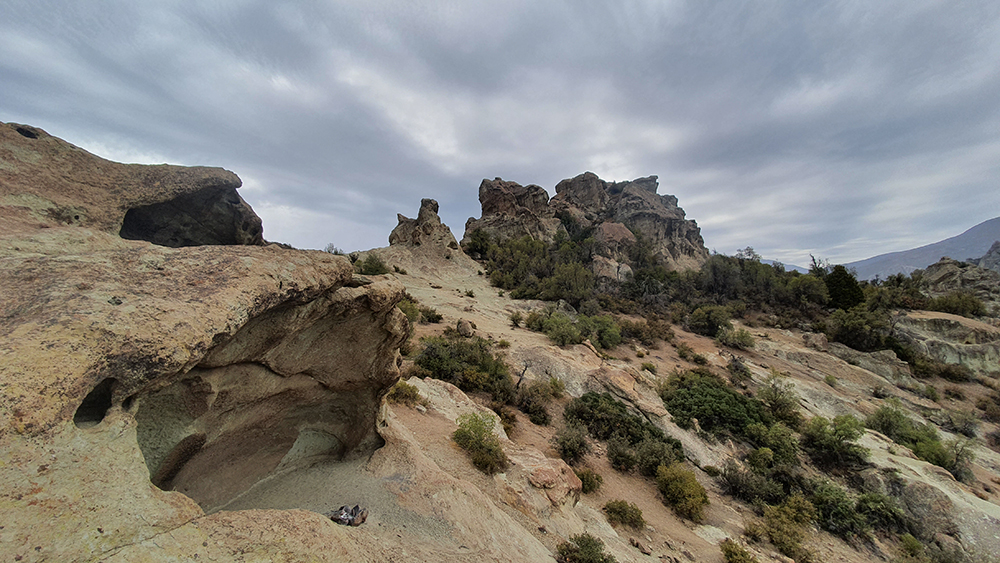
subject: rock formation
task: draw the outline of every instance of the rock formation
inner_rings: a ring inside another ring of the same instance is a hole
[[[938,297],[956,291],[966,291],[983,301],[987,308],[1000,311],[1000,273],[971,264],[944,257],[937,262],[928,267],[920,273],[921,287],[930,297]]]
[[[481,229],[493,236],[502,240],[527,236],[549,241],[553,237],[560,223],[554,216],[554,211],[548,207],[548,193],[542,188],[533,184],[522,186],[515,182],[505,181],[498,177],[492,181],[484,179],[479,188],[479,199],[482,209],[481,219],[470,218],[466,224],[463,247],[472,232]]]
[[[977,263],[979,267],[1000,273],[1000,241],[993,242],[993,244],[984,256],[978,259]]]
[[[481,218],[468,220],[462,244],[467,247],[474,232],[480,229],[501,240],[527,235],[544,240],[552,240],[558,230],[570,224],[579,229],[593,228],[598,254],[618,263],[627,262],[629,250],[637,243],[633,231],[639,232],[650,243],[652,252],[673,269],[698,268],[709,256],[696,222],[686,219],[674,196],[657,194],[657,177],[653,176],[626,182],[607,182],[589,172],[559,182],[555,188],[556,194],[549,201],[544,190],[534,184],[525,187],[498,178],[492,181],[484,180],[480,187]]]
[[[398,224],[389,235],[389,245],[402,245],[412,247],[418,247],[426,244],[433,247],[455,250],[459,248],[458,243],[448,227],[442,223],[438,214],[439,207],[437,201],[425,198],[421,200],[421,206],[416,219],[409,219],[401,214],[397,214]]]
[[[393,279],[355,279],[348,259],[320,252],[285,250],[277,246],[246,246],[260,242],[260,222],[234,191],[240,179],[222,169],[129,165],[108,162],[32,127],[0,123],[0,332],[4,340],[0,378],[0,507],[4,553],[15,559],[65,561],[113,560],[125,551],[153,561],[170,552],[185,560],[200,552],[229,560],[248,543],[228,540],[237,532],[257,537],[261,529],[283,530],[281,539],[263,532],[255,544],[278,559],[299,559],[315,537],[335,538],[319,514],[259,512],[250,523],[241,516],[203,516],[278,471],[314,459],[346,460],[368,454],[383,442],[375,429],[382,396],[398,377],[398,346],[406,334],[406,320],[396,306],[404,287]],[[149,234],[150,242],[124,238],[139,231]],[[138,208],[141,225],[131,229],[129,216]],[[154,538],[169,548],[137,547]],[[200,547],[209,536],[213,547]]]

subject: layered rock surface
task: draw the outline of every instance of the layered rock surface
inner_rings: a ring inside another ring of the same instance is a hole
[[[32,127],[0,123],[0,285],[0,333],[3,337],[0,413],[0,540],[5,553],[20,560],[85,561],[118,557],[144,544],[139,560],[160,560],[168,554],[143,543],[173,545],[175,556],[190,559],[210,537],[214,547],[201,550],[227,560],[248,547],[237,535],[257,536],[260,530],[287,527],[288,537],[258,540],[261,551],[281,560],[312,545],[311,529],[336,539],[321,515],[262,512],[250,518],[203,516],[265,478],[312,459],[345,460],[368,455],[383,442],[376,429],[382,394],[397,378],[398,345],[406,335],[406,319],[395,307],[404,290],[394,279],[356,279],[348,259],[320,252],[290,251],[275,246],[193,246],[171,249],[171,240],[200,245],[260,241],[259,220],[234,192],[240,180],[222,169],[127,165],[108,162]],[[172,235],[147,242],[123,238],[128,215],[137,208],[154,209],[194,200],[210,207],[189,230],[182,221],[164,221]]]
[[[589,172],[561,181],[555,188],[556,194],[549,200],[545,190],[535,185],[524,186],[498,178],[492,181],[484,179],[478,191],[483,213],[480,219],[469,218],[462,243],[467,248],[474,231],[481,230],[501,240],[527,235],[550,242],[565,222],[570,222],[583,229],[594,227],[599,254],[618,263],[627,261],[629,250],[637,243],[632,230],[641,232],[651,246],[651,251],[673,269],[698,268],[709,256],[696,222],[687,219],[674,196],[657,194],[658,183],[655,175],[626,182],[607,182]]]

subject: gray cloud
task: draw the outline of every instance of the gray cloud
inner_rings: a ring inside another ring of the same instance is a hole
[[[0,120],[28,122],[109,158],[225,166],[245,178],[244,195],[264,219],[266,237],[304,247],[366,248],[384,245],[398,212],[414,215],[421,197],[438,198],[444,219],[460,237],[466,217],[478,215],[478,181],[498,176],[551,189],[559,180],[589,170],[614,181],[657,173],[663,193],[675,193],[690,217],[700,221],[707,245],[727,254],[750,244],[766,256],[801,265],[811,253],[842,262],[937,241],[996,215],[1000,205],[1000,5],[985,0],[950,4],[909,0],[868,4],[848,2],[588,2],[423,3],[377,2],[57,2],[9,0],[0,7],[0,82],[4,101]]]

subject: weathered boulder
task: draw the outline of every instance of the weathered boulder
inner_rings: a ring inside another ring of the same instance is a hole
[[[24,561],[157,560],[191,559],[197,554],[235,560],[237,547],[297,560],[314,556],[312,534],[337,539],[320,518],[263,511],[252,519],[205,517],[203,509],[212,510],[291,465],[315,459],[343,460],[368,455],[383,442],[376,429],[381,398],[398,377],[398,347],[407,334],[406,319],[394,305],[403,297],[403,285],[389,278],[356,281],[348,259],[316,251],[289,251],[276,246],[200,246],[172,248],[119,237],[122,222],[130,209],[200,193],[233,174],[222,170],[112,164],[31,127],[0,125],[0,288],[0,333],[4,341],[0,376],[0,515],[5,553]],[[280,541],[266,530],[284,529],[292,521],[303,526]]]
[[[263,243],[261,220],[236,192],[242,181],[233,173],[219,168],[162,165],[152,166],[120,164],[102,159],[34,127],[10,123],[0,124],[0,228],[6,234],[21,233],[47,227],[78,226],[172,247],[202,245],[258,245]]]

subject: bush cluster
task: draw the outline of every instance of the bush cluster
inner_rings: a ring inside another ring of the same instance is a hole
[[[729,311],[726,307],[717,305],[701,306],[693,311],[688,321],[688,326],[691,331],[695,333],[710,337],[716,337],[720,332],[727,331],[732,331],[732,325],[730,321],[730,315]]]
[[[570,464],[575,464],[581,461],[586,454],[591,450],[586,440],[586,432],[584,427],[578,424],[568,424],[562,429],[556,433],[552,440],[553,445],[557,451],[561,459]]]
[[[757,559],[747,550],[735,542],[728,538],[720,544],[720,548],[723,554],[725,563],[759,563]]]
[[[481,391],[489,394],[494,402],[501,404],[511,403],[515,396],[514,386],[507,365],[501,356],[492,352],[492,342],[477,336],[468,339],[457,336],[442,336],[423,338],[424,348],[416,358],[415,363],[421,370],[420,374],[447,381],[467,392]]]
[[[616,563],[616,559],[611,555],[604,552],[604,545],[601,540],[587,533],[570,536],[570,542],[562,542],[557,547],[557,562],[562,563]]]
[[[587,494],[597,491],[603,483],[603,477],[599,474],[588,468],[581,469],[574,469],[574,472],[581,481],[582,485],[582,493]]]
[[[705,489],[697,480],[693,472],[687,469],[679,461],[668,465],[661,465],[658,469],[656,475],[657,487],[663,497],[665,503],[669,506],[680,516],[697,523],[703,521],[704,515],[704,507],[710,503]]]
[[[474,466],[485,473],[493,474],[504,470],[509,463],[497,437],[493,432],[494,422],[492,417],[484,413],[468,413],[459,417],[457,421],[459,426],[452,435],[453,440],[468,453]]]
[[[890,400],[866,418],[865,425],[886,435],[894,441],[911,449],[917,457],[935,465],[945,468],[961,480],[967,478],[973,455],[968,443],[962,439],[950,441],[946,443],[942,441],[937,431],[933,426],[917,422],[909,418],[899,405],[898,401]]]
[[[581,314],[574,318],[551,307],[530,312],[525,321],[526,327],[537,332],[543,332],[556,344],[562,346],[581,343],[588,338],[596,348],[612,348],[621,343],[622,338],[617,322],[609,315],[588,316]]]
[[[723,329],[718,332],[716,336],[716,340],[718,344],[732,348],[743,350],[749,350],[754,348],[755,344],[754,340],[750,332],[744,329],[739,329],[735,330],[729,329]]]
[[[603,508],[609,523],[613,525],[619,525],[629,527],[638,530],[644,529],[645,523],[641,510],[636,505],[623,500],[613,500],[606,503]]]
[[[964,291],[958,290],[937,298],[931,299],[927,307],[931,310],[949,313],[972,318],[986,315],[986,308],[983,302],[968,291]]]
[[[387,401],[398,404],[403,404],[407,406],[413,407],[418,404],[428,406],[428,400],[421,396],[416,386],[412,385],[401,379],[395,384],[386,396]]]
[[[356,272],[363,275],[382,275],[390,272],[389,268],[378,254],[374,252],[368,252],[364,258],[354,263]]]
[[[697,419],[702,429],[716,434],[727,433],[737,436],[743,435],[747,426],[754,423],[770,422],[770,416],[760,401],[743,395],[731,387],[721,378],[703,368],[672,374],[659,391],[660,397],[678,425],[686,429],[692,425],[693,419]]]
[[[802,433],[801,445],[816,463],[826,467],[847,468],[867,463],[868,451],[855,443],[863,433],[864,427],[861,421],[851,415],[840,415],[831,420],[821,416],[814,417],[805,424]]]
[[[531,382],[519,388],[516,397],[516,406],[527,415],[532,423],[538,425],[548,425],[551,421],[551,417],[547,407],[552,400],[561,396],[565,387],[561,380],[552,377],[548,380]]]

